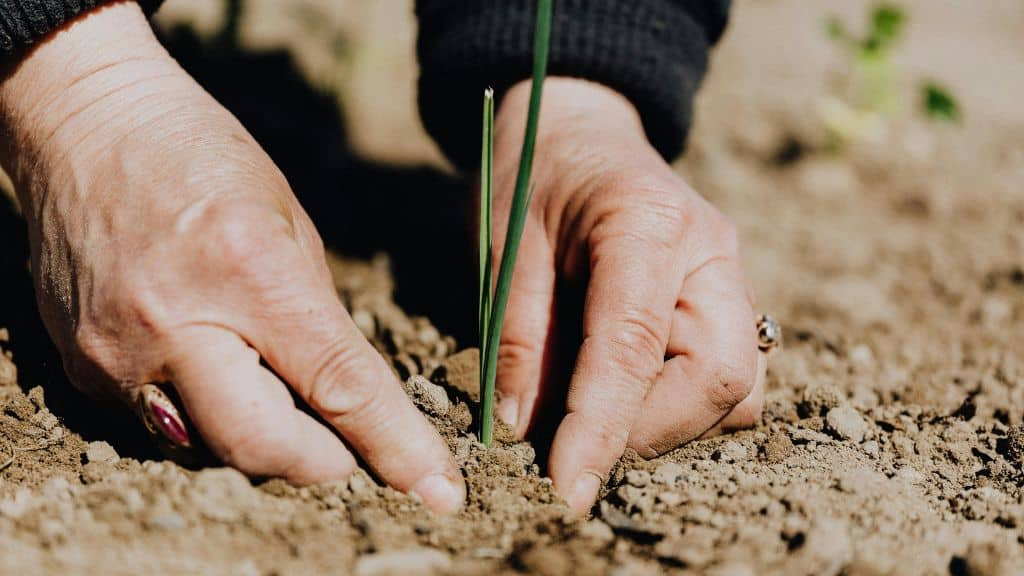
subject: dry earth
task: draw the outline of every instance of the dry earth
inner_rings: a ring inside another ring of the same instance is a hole
[[[394,286],[387,259],[333,261],[341,295],[367,336],[393,360],[411,395],[445,434],[471,485],[468,508],[454,519],[434,518],[417,503],[359,474],[346,482],[299,490],[274,480],[256,485],[231,469],[185,470],[122,438],[141,431],[132,423],[97,426],[96,410],[70,393],[37,324],[25,284],[24,245],[4,219],[0,314],[0,345],[14,353],[0,358],[0,572],[12,573],[384,574],[534,572],[542,573],[881,574],[1024,574],[1024,106],[1024,7],[1017,1],[908,2],[913,25],[900,59],[908,86],[927,74],[948,82],[961,99],[967,116],[958,128],[924,124],[907,111],[881,143],[854,147],[839,156],[815,151],[822,138],[813,109],[842,62],[823,39],[821,23],[831,4],[806,0],[740,1],[701,98],[689,155],[680,167],[690,181],[740,223],[748,267],[763,309],[773,312],[789,330],[785,350],[771,359],[767,410],[755,430],[693,443],[653,462],[626,455],[589,520],[572,520],[539,472],[532,446],[520,443],[482,450],[470,433],[475,352],[462,349],[425,319],[407,316],[393,301]],[[837,1],[834,8],[855,20],[863,3]],[[415,161],[434,161],[436,154],[425,144],[408,152]],[[359,150],[373,156],[373,138],[353,136]],[[391,102],[411,102],[409,77]],[[411,119],[402,129],[424,142]],[[349,115],[370,112],[350,100]],[[380,2],[405,11],[405,2]]]

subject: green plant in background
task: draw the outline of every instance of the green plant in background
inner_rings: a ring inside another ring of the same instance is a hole
[[[927,81],[922,88],[922,95],[921,106],[927,116],[934,120],[957,123],[961,120],[960,108],[956,100],[948,89],[934,81]]]
[[[854,73],[858,84],[855,88],[854,98],[863,106],[881,113],[892,113],[898,109],[898,97],[895,80],[897,72],[892,61],[892,53],[902,36],[906,22],[904,14],[900,8],[890,5],[882,5],[874,8],[871,17],[869,30],[863,38],[855,38],[838,18],[832,17],[828,22],[827,29],[831,38],[843,46],[852,57]]]
[[[480,211],[480,287],[479,320],[481,355],[480,383],[481,387],[480,424],[479,435],[481,442],[488,446],[492,444],[494,421],[494,399],[498,349],[516,259],[532,191],[530,183],[543,86],[546,77],[551,25],[552,0],[538,0],[535,36],[532,84],[525,136],[522,147],[507,231],[496,285],[492,297],[492,221],[491,214],[493,194],[493,133],[494,111],[493,91],[488,90],[484,99],[484,115]]]
[[[899,78],[900,71],[893,61],[893,53],[903,38],[908,19],[903,8],[892,4],[878,4],[871,9],[868,29],[863,37],[854,36],[838,17],[831,17],[826,24],[827,35],[846,52],[850,59],[850,72],[849,85],[843,98],[827,98],[822,104],[821,115],[835,147],[850,141],[867,140],[879,140],[884,132],[887,120],[901,110]],[[950,91],[932,80],[920,86],[922,110],[926,117],[933,120],[956,122],[960,119],[959,106]]]

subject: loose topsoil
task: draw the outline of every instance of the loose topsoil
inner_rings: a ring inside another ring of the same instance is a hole
[[[941,74],[961,98],[967,115],[961,126],[937,126],[908,118],[898,119],[882,142],[826,154],[813,108],[838,63],[819,30],[825,8],[795,1],[737,2],[732,26],[717,56],[697,110],[698,122],[682,170],[692,184],[736,219],[743,233],[746,262],[762,308],[776,315],[787,329],[785,348],[771,359],[765,415],[753,430],[692,443],[653,461],[627,453],[613,471],[591,517],[573,520],[540,471],[532,445],[505,440],[487,451],[473,437],[477,356],[422,317],[409,317],[393,300],[396,288],[388,258],[332,260],[340,296],[365,334],[392,361],[412,397],[446,437],[469,482],[466,510],[451,518],[434,517],[417,502],[358,473],[347,481],[300,489],[275,480],[254,483],[231,469],[186,470],[124,437],[143,434],[134,422],[98,427],[94,408],[70,392],[35,319],[18,227],[8,210],[3,225],[0,319],[0,400],[0,573],[355,574],[605,573],[820,574],[1024,574],[1024,113],[1018,104],[1024,81],[1024,13],[1018,2],[909,3],[913,26],[902,61],[908,84],[924,74]],[[417,282],[442,286],[446,279],[422,274]],[[857,17],[861,3],[851,2],[842,13]],[[398,294],[419,287],[398,283]]]

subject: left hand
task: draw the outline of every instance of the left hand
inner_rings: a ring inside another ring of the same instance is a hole
[[[591,507],[610,468],[628,446],[651,458],[704,435],[751,426],[759,418],[764,399],[765,358],[758,351],[751,292],[742,270],[736,229],[725,217],[685,183],[648,143],[637,111],[627,99],[611,89],[587,81],[558,77],[546,80],[533,176],[536,188],[525,226],[500,345],[498,372],[499,418],[514,426],[520,438],[539,425],[541,418],[560,417],[550,453],[549,471],[557,490],[579,514]],[[494,259],[501,257],[527,111],[530,81],[515,85],[504,97],[495,124]],[[564,286],[585,287],[581,339],[564,407],[545,406],[544,397],[558,397],[556,333],[579,333],[579,326],[558,326],[562,310],[575,305],[564,297]]]

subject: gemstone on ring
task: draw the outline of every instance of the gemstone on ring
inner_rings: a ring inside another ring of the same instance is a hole
[[[759,350],[767,353],[781,345],[783,336],[782,328],[778,321],[769,315],[765,314],[757,315],[756,326]]]
[[[140,411],[143,417],[143,422],[150,433],[161,436],[175,446],[183,448],[190,448],[192,443],[186,426],[177,408],[172,401],[160,387],[154,384],[146,384],[141,388],[138,398]]]

